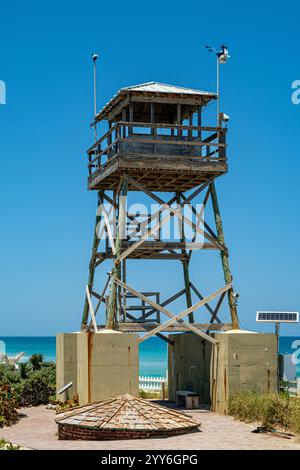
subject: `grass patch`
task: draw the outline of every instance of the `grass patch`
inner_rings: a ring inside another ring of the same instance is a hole
[[[0,438],[0,451],[7,450],[19,450],[20,447],[14,445],[9,442],[5,441],[4,439]]]
[[[253,422],[259,422],[268,429],[280,428],[291,431],[295,433],[300,433],[300,399],[298,398],[288,396],[286,393],[274,394],[258,394],[255,392],[246,391],[244,392],[239,392],[231,396],[229,400],[228,414],[240,420],[248,423]]]
[[[160,400],[162,397],[162,393],[159,391],[155,391],[151,392],[142,390],[139,390],[139,397],[145,399],[155,399]]]

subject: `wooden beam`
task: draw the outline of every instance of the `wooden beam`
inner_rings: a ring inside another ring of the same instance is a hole
[[[230,285],[230,289],[228,291],[228,300],[231,317],[232,322],[234,330],[239,328],[239,322],[238,317],[237,308],[233,294],[232,281],[232,276],[229,264],[229,259],[228,252],[221,251],[221,257],[224,277],[226,284]],[[217,195],[214,183],[211,183],[210,187],[211,189],[211,196],[214,214],[218,237],[219,242],[223,245],[225,244],[224,236],[223,227],[221,216],[218,203]]]
[[[103,205],[102,204],[101,211],[103,214],[105,224],[109,238],[112,250],[114,255],[116,254],[116,249],[113,237],[113,234],[112,234],[110,225],[108,215]]]
[[[214,244],[219,247],[220,250],[225,250],[224,246],[216,239],[201,229],[196,225],[180,213],[180,211],[171,208],[169,204],[164,202],[161,198],[148,189],[142,184],[131,177],[125,173],[124,176],[128,182],[142,191],[155,201],[162,205],[163,208],[174,214],[200,234],[206,238]]]
[[[189,203],[207,187],[210,183],[214,181],[214,177],[213,177],[211,178],[210,178],[203,184],[198,187],[190,196],[186,197],[183,194],[184,198],[185,204],[188,204]]]
[[[186,299],[186,304],[188,308],[192,306],[192,299],[190,283],[189,271],[189,267],[186,248],[187,247],[183,247],[181,251],[182,255],[186,255],[186,259],[182,261],[183,273],[185,289]],[[185,235],[184,224],[181,219],[180,221],[178,218],[179,231],[180,237],[182,242],[185,244]],[[177,204],[181,207],[180,195],[180,191],[176,193],[177,200]],[[194,314],[190,313],[188,318],[190,323],[194,323]]]
[[[95,334],[97,331],[97,323],[96,323],[94,311],[92,303],[88,286],[86,286],[86,296],[88,301],[90,314],[91,314],[91,318]]]
[[[136,95],[138,96],[132,95],[130,97],[130,101],[135,102],[141,103],[142,102],[153,102],[154,99],[157,104],[158,103],[167,104],[175,104],[179,103],[183,105],[186,105],[195,106],[195,107],[200,104],[204,104],[207,100],[204,96],[200,96],[197,99],[180,96],[167,97],[163,96],[157,96],[153,99],[153,96],[148,96],[144,94],[142,95]],[[209,97],[209,99],[214,99],[214,97]]]
[[[196,288],[192,282],[190,284],[192,289],[196,295],[197,295],[200,300],[203,300],[204,298],[197,288]],[[205,306],[213,318],[215,314],[215,311],[211,308],[209,304],[205,304],[204,306]],[[214,318],[216,319],[218,323],[222,323],[221,322],[217,316]],[[221,297],[226,294],[222,294],[220,297],[221,299]]]
[[[174,345],[174,341],[173,341],[167,337],[166,337],[162,334],[161,333],[157,333],[156,336],[158,337],[169,344]],[[135,319],[132,315],[128,314],[127,315],[128,318],[133,320]],[[139,323],[134,323],[137,324]],[[142,331],[144,331],[143,329]]]
[[[131,322],[120,323],[115,326],[118,331],[140,333],[144,332],[151,331],[158,326],[158,323],[144,322],[133,322],[129,321]],[[215,323],[214,324],[206,323],[195,323],[194,325],[198,330],[205,331],[228,331],[232,329],[232,323],[223,323],[219,324]],[[162,332],[168,333],[187,332],[190,330],[183,324],[175,324],[167,327],[162,330]],[[98,330],[106,328],[106,325],[98,325]]]
[[[140,134],[132,134],[136,136],[130,139],[130,143],[147,143],[167,145],[173,145],[201,147],[214,147],[219,148],[226,147],[226,144],[220,144],[219,142],[215,142],[199,141],[195,136],[194,140],[167,140],[156,138],[157,139],[151,138],[144,140]],[[118,142],[128,142],[128,138],[120,138]],[[105,153],[108,147],[101,153]],[[201,158],[197,156],[193,158]],[[94,159],[97,160],[97,158]]]
[[[201,126],[202,127],[196,126],[182,125],[176,124],[156,123],[132,122],[118,122],[118,125],[122,126],[123,125],[128,126],[129,124],[135,127],[146,128],[153,127],[165,129],[163,128],[171,129],[171,128],[175,129],[188,130],[196,130],[194,131],[200,130],[209,132],[211,131],[213,132],[226,133],[226,129],[225,129],[221,127]],[[181,121],[180,115],[176,117],[179,118]]]
[[[198,214],[197,212],[196,219],[196,224],[198,227],[199,220],[201,220],[204,210],[206,207],[207,202],[210,194],[210,189],[208,186],[208,189],[206,193],[200,210]],[[190,250],[188,256],[188,261],[190,262],[191,257],[192,253],[192,250]],[[195,242],[197,234],[196,231],[193,237],[192,242]],[[183,198],[184,200],[184,194],[180,194]]]
[[[98,300],[97,304],[95,308],[94,315],[96,318],[96,315],[101,304],[103,302],[105,303],[104,299],[107,288],[109,284],[110,278],[111,277],[110,273],[108,273],[108,277],[105,284],[100,296],[97,293],[97,296],[94,296],[98,298]],[[89,328],[91,327],[91,323],[93,322],[90,322]],[[94,294],[93,292],[90,293]]]
[[[204,333],[201,332],[190,323],[186,323],[181,318],[187,315],[201,306],[201,302],[195,305],[175,316],[173,314],[163,307],[142,294],[126,284],[123,283],[117,279],[114,279],[116,283],[124,287],[136,296],[143,300],[156,309],[160,311],[170,318],[168,321],[156,328],[155,333],[149,335],[145,335],[146,337],[144,340],[144,336],[140,338],[140,342],[143,341],[157,332],[159,332],[163,329],[162,326],[165,325],[172,324],[179,321],[181,323],[186,326],[189,330],[215,344],[216,342],[215,340]],[[227,286],[221,289],[220,289],[210,296],[213,298],[225,290],[227,290]]]
[[[164,307],[169,304],[181,297],[184,293],[185,295],[185,289],[182,289],[182,290],[176,293],[170,297],[160,304],[163,308]],[[144,317],[145,319],[152,315],[157,310],[156,308],[152,308],[152,310],[151,310],[144,315]]]
[[[210,323],[213,323],[215,319],[218,319],[217,315],[222,303],[224,298],[225,298],[226,293],[223,293],[220,297],[216,306],[214,310],[214,313],[210,321]]]
[[[96,265],[96,254],[98,249],[99,243],[99,239],[97,235],[97,227],[101,219],[101,218],[97,210],[95,221],[93,240],[92,249],[91,260],[90,258],[89,268],[88,283],[87,283],[89,290],[92,290],[94,282],[95,273]],[[85,298],[82,317],[81,328],[83,330],[85,330],[87,326],[89,309],[89,304],[87,298],[85,294]],[[97,200],[98,206],[102,204],[103,201],[104,191],[102,190],[98,192],[98,198]]]
[[[142,342],[158,332],[160,332],[165,327],[171,325],[177,321],[182,319],[190,313],[201,307],[216,297],[224,292],[229,290],[231,287],[231,285],[228,285],[216,291],[202,300],[198,302],[194,305],[178,314],[173,316],[173,318],[158,326],[150,333],[146,333],[139,341]],[[200,336],[214,344],[218,342],[207,335],[203,333],[198,332],[199,336]],[[185,323],[189,328],[193,325]]]
[[[117,289],[116,280],[121,278],[121,269],[119,257],[121,253],[121,245],[122,237],[124,233],[126,218],[126,199],[128,187],[127,181],[123,177],[122,179],[121,188],[118,197],[119,203],[118,226],[116,240],[116,246],[114,263],[114,267],[111,280],[112,282],[108,305],[107,310],[107,329],[114,329],[116,320],[117,304],[117,300],[118,296]],[[119,198],[122,197],[122,200]]]
[[[126,250],[118,256],[118,260],[120,261],[128,257],[129,254],[133,252],[136,248],[143,244],[145,240],[153,235],[157,230],[159,228],[163,225],[170,219],[171,215],[169,214],[168,214],[157,224],[152,228],[151,229],[147,229],[142,235],[139,240],[134,243]]]
[[[116,200],[120,190],[121,184],[121,180],[120,180],[113,199],[109,198],[109,196],[105,194],[103,194],[103,199],[107,200],[111,205],[111,206],[108,213],[108,218],[109,218],[114,207],[116,209],[117,207]],[[104,223],[98,235],[98,239],[101,240],[102,236],[106,226],[106,224]],[[102,206],[103,202],[103,200],[101,204]]]

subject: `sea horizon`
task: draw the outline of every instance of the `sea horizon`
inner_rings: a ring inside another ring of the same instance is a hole
[[[5,344],[0,344],[0,352],[3,352],[9,356],[13,356],[21,352],[25,353],[21,362],[26,362],[32,354],[43,354],[44,360],[56,362],[56,337],[51,335],[47,336],[41,336],[27,335],[25,336],[0,336],[0,340]],[[153,337],[140,344],[139,350],[140,360],[139,374],[143,376],[165,377],[167,372],[167,343],[159,338]],[[295,351],[292,347],[294,341],[300,341],[300,336],[280,336],[279,341],[279,349],[281,354],[291,354]],[[300,377],[300,363],[297,367],[297,376]]]

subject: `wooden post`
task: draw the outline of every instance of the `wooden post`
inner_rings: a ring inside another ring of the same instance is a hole
[[[87,287],[90,293],[92,291],[94,280],[96,264],[97,258],[96,260],[96,255],[100,240],[97,233],[97,226],[101,219],[101,215],[98,214],[98,209],[101,204],[103,204],[104,191],[98,191],[98,200],[97,213],[95,223],[94,234],[92,248],[92,253],[89,266],[89,273]],[[85,299],[83,311],[81,327],[82,330],[86,330],[88,318],[89,310],[89,305],[87,296],[85,296]]]
[[[127,114],[126,109],[125,107],[122,111],[122,121],[125,122],[127,121]],[[122,130],[122,138],[126,138],[126,127],[127,126],[123,125]]]
[[[155,123],[155,105],[152,101],[150,104],[150,123],[153,124]],[[157,136],[157,128],[153,126],[151,128],[151,134],[154,140]],[[155,143],[153,143],[153,155],[155,155],[156,147]]]
[[[127,307],[126,289],[124,287],[122,293],[123,312],[123,319],[124,323],[126,321]],[[122,280],[126,285],[127,280],[126,275],[126,259],[123,259],[122,264]]]
[[[133,102],[130,102],[129,105],[129,122],[133,122]],[[128,134],[131,135],[132,135],[133,129],[130,125],[128,128]]]
[[[212,202],[217,232],[218,237],[218,241],[223,245],[225,245],[223,226],[220,212],[219,208],[217,195],[214,183],[213,181],[210,185]],[[231,287],[228,291],[228,298],[229,306],[232,322],[233,329],[238,329],[239,325],[237,309],[233,293],[233,288]],[[232,276],[229,264],[229,256],[227,250],[221,250],[220,253],[221,257],[225,283],[228,285],[232,283]]]
[[[191,286],[189,274],[189,265],[188,260],[187,258],[182,260],[183,271],[185,288],[186,299],[186,303],[188,308],[192,306]],[[184,223],[182,219],[178,220],[179,226],[180,238],[181,242],[185,242],[186,240],[185,241]],[[192,311],[188,316],[189,321],[190,323],[194,323],[194,315]],[[176,196],[177,204],[181,205],[180,197],[180,193],[178,192],[177,191]],[[180,253],[187,255],[187,251],[183,248]]]
[[[115,246],[116,246],[116,254],[114,260],[114,265],[113,272],[111,280],[111,291],[108,304],[107,311],[107,323],[106,325],[108,329],[114,329],[116,317],[117,309],[118,287],[115,281],[116,279],[121,280],[121,262],[119,258],[121,254],[122,239],[124,239],[124,235],[126,227],[126,202],[127,190],[128,184],[126,180],[123,180],[120,191],[119,196],[119,201],[118,208],[119,206],[118,217],[118,227]]]
[[[193,126],[193,114],[192,112],[189,116],[189,126]],[[189,128],[188,134],[189,140],[191,140],[193,135],[193,131],[190,129]]]
[[[181,125],[181,104],[177,104],[177,118],[176,120],[178,125]],[[177,132],[178,137],[181,137],[182,136],[182,132],[183,131],[179,130]]]
[[[200,105],[198,108],[198,121],[197,123],[200,128],[202,125],[202,108]],[[202,131],[200,130],[198,130],[198,138],[201,143],[202,141]],[[199,150],[200,150],[200,156],[202,156],[202,145]]]

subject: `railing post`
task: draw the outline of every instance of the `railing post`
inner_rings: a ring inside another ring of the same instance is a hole
[[[226,135],[227,129],[224,128],[219,131],[218,132],[219,139],[219,144],[224,144],[224,147],[219,147],[219,156],[220,158],[225,160],[226,158],[226,146],[225,148],[226,142]]]
[[[133,122],[133,104],[134,103],[130,102],[129,107],[129,122]],[[129,126],[128,129],[128,133],[129,137],[131,134],[132,136],[133,130],[132,126]]]
[[[116,144],[115,153],[118,153],[119,152],[119,148],[120,142],[119,144],[120,134],[121,134],[120,131],[120,126],[118,122],[116,125],[115,134],[115,138]]]
[[[192,129],[189,129],[188,132],[188,136],[189,140],[191,140],[193,136],[193,132]],[[189,117],[189,126],[193,126],[193,115],[192,113]]]
[[[202,128],[202,108],[200,105],[198,108],[198,113],[197,117],[198,117],[197,121],[198,127]],[[200,129],[198,129],[198,138],[201,143],[202,141],[202,130]],[[202,157],[202,144],[200,147],[200,157]]]
[[[181,125],[181,104],[177,104],[177,124],[180,125]],[[178,137],[182,137],[182,133],[181,129],[178,129],[177,132]]]
[[[92,173],[91,160],[92,160],[91,155],[92,154],[88,153],[88,169],[89,175],[90,177]]]
[[[97,159],[98,167],[99,168],[101,168],[102,163],[101,160],[101,141],[96,148],[95,153],[95,155],[100,154],[99,158]]]

